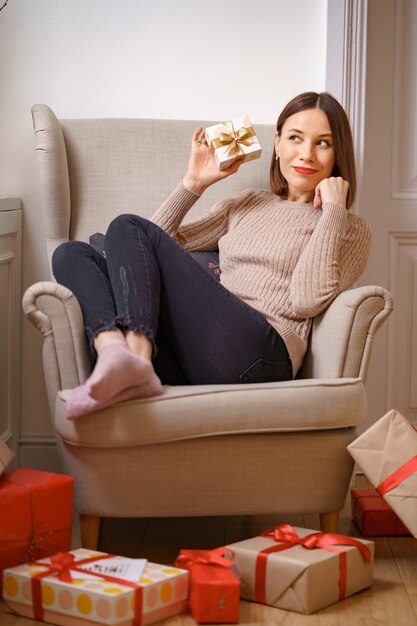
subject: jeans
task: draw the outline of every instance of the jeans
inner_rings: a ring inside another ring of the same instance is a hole
[[[93,354],[93,339],[102,331],[118,328],[143,332],[153,343],[153,366],[164,384],[211,384],[263,382],[292,379],[291,363],[284,341],[260,313],[227,290],[218,280],[202,267],[173,239],[155,224],[136,215],[125,214],[115,218],[111,223],[105,237],[105,257],[85,242],[71,241],[60,245],[53,254],[52,267],[56,280],[70,289],[80,303],[87,336]]]

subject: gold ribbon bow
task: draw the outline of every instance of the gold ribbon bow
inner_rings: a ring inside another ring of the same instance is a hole
[[[245,152],[241,145],[249,146],[256,142],[256,136],[253,127],[241,127],[236,131],[234,128],[232,121],[228,121],[223,124],[230,132],[220,132],[219,136],[211,141],[211,148],[212,152],[221,147],[227,147],[227,148],[224,154],[227,158],[245,156]]]

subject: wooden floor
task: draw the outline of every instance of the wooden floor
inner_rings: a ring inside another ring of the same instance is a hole
[[[306,616],[245,601],[241,601],[240,624],[248,626],[262,625],[305,626],[417,626],[417,539],[410,537],[384,537],[375,539],[376,553],[374,568],[374,583],[372,587],[312,615]],[[209,548],[250,537],[278,523],[288,523],[313,529],[319,529],[318,516],[262,516],[252,517],[138,520],[106,522],[102,529],[99,548],[104,551],[142,557],[155,562],[171,564],[181,548]],[[7,613],[4,603],[0,603],[0,626],[34,626],[42,623]],[[342,514],[339,532],[353,536],[361,536],[350,516],[350,500],[348,499]],[[163,622],[164,626],[191,626],[196,623],[190,615],[183,614]],[[80,547],[78,523],[74,520],[73,547]],[[355,479],[355,487],[364,488],[369,486],[365,477],[358,475]]]

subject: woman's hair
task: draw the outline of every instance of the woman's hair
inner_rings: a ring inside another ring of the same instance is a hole
[[[346,112],[337,100],[327,92],[318,93],[312,92],[305,92],[292,99],[284,108],[277,121],[277,134],[281,136],[282,127],[289,117],[303,110],[314,108],[319,108],[325,112],[332,132],[335,157],[335,164],[331,176],[340,176],[350,184],[347,196],[347,208],[352,207],[356,191],[356,178],[352,132]],[[272,191],[284,199],[288,198],[288,184],[281,172],[279,160],[276,159],[276,153],[274,148],[270,169],[270,182]]]

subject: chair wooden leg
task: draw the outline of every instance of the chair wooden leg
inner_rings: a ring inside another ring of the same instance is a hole
[[[80,515],[80,523],[81,537],[82,547],[87,549],[96,550],[98,545],[99,531],[101,518],[99,517],[87,515]]]
[[[328,512],[320,514],[320,519],[321,531],[329,533],[337,533],[339,524],[339,510],[334,512]]]

